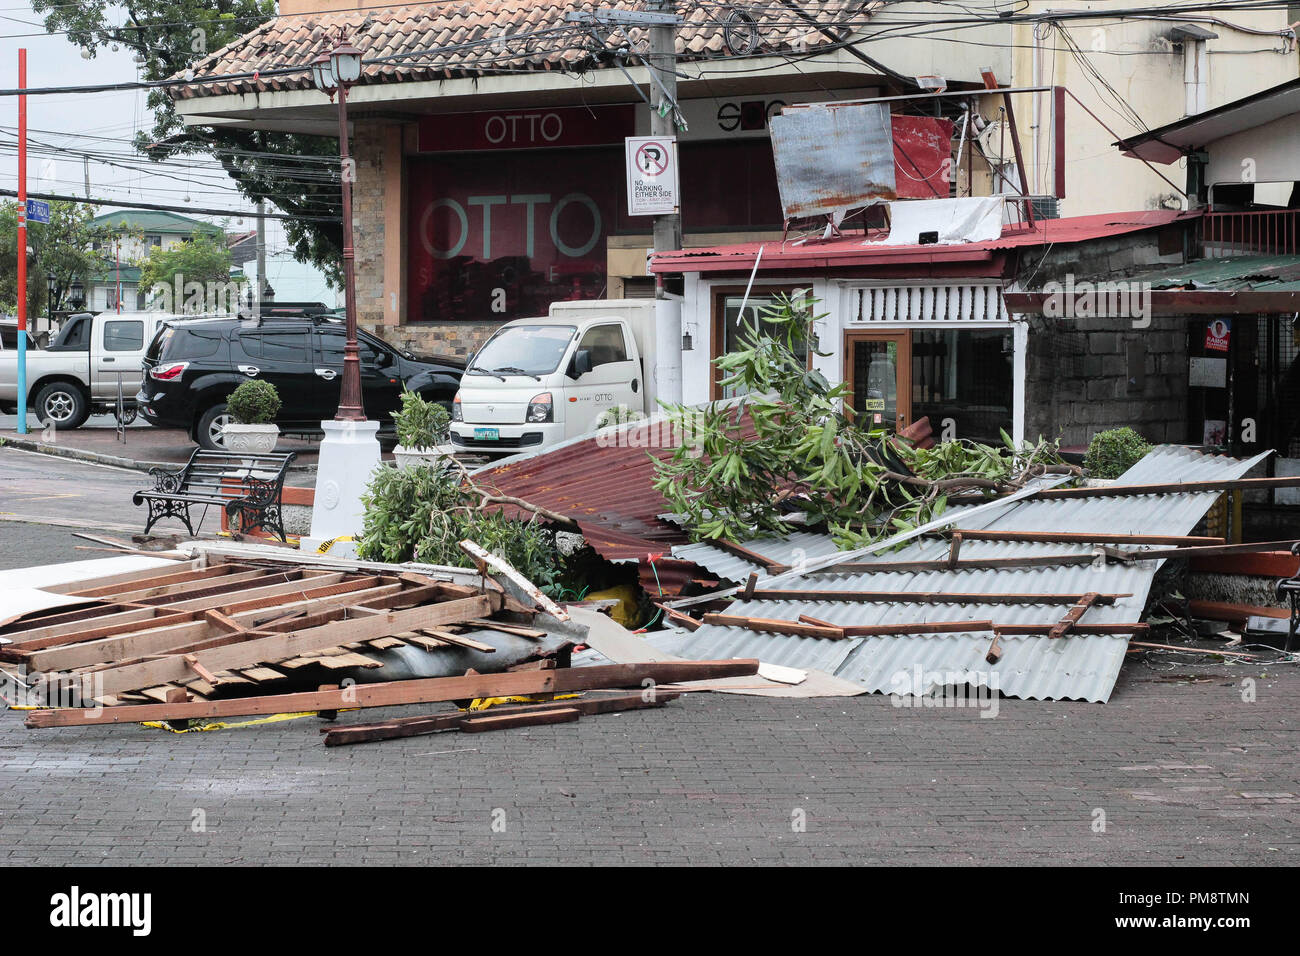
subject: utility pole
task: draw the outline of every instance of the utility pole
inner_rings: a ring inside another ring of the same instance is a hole
[[[26,174],[27,152],[27,96],[21,93],[18,98],[18,157],[17,184],[18,198],[16,214],[17,226],[16,298],[17,318],[17,363],[16,378],[17,400],[17,433],[22,435],[27,433],[27,387],[26,364],[27,298],[27,240],[26,219],[27,183]],[[18,50],[18,89],[26,89],[27,52],[24,47]]]
[[[677,113],[676,40],[677,26],[671,24],[649,26],[650,51],[647,66],[657,77],[658,82],[652,82],[650,90],[650,133],[657,136],[676,136],[675,120]],[[656,253],[681,249],[683,242],[681,215],[677,213],[655,216],[653,232],[653,248]],[[675,0],[652,0],[650,11],[671,16],[675,14]],[[675,164],[679,157],[672,157]]]
[[[254,295],[254,317],[260,322],[262,315],[262,303],[268,284],[266,277],[266,208],[265,199],[259,198],[257,206],[258,225],[257,229],[256,248],[257,285]]]
[[[83,154],[83,166],[84,180],[85,197],[88,202],[91,197],[91,186],[89,160],[89,154]]]

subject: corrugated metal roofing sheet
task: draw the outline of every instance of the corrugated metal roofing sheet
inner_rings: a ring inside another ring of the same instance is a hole
[[[1025,698],[1106,701],[1113,687],[1127,642],[1123,637],[1076,636],[1053,640],[1044,636],[1003,636],[1003,658],[992,667],[983,660],[993,637],[987,632],[913,636],[875,636],[845,641],[777,635],[728,626],[703,625],[676,652],[691,658],[754,657],[796,667],[818,667],[878,692],[924,693],[932,683],[995,683],[1005,695]],[[891,563],[932,559],[948,554],[946,541],[920,538],[893,552],[856,558],[854,562],[880,564],[881,570],[780,575],[780,588],[790,590],[895,592],[895,602],[736,600],[726,611],[732,615],[793,620],[803,614],[844,626],[990,619],[997,624],[1051,624],[1061,620],[1066,604],[937,604],[908,602],[907,592],[1077,594],[1092,592],[1131,595],[1088,610],[1085,623],[1137,623],[1160,562],[914,572],[890,572]],[[969,525],[1000,530],[1079,532],[1103,527],[1110,533],[1189,534],[1218,495],[1213,493],[1020,501],[982,512]],[[1266,456],[1245,461],[1162,445],[1118,479],[1122,485],[1239,478]],[[1087,544],[972,541],[963,544],[962,558],[1091,553]],[[673,550],[737,583],[756,570],[763,585],[773,585],[761,568],[709,545],[691,544]],[[803,550],[810,559],[834,549],[825,535],[799,534],[787,540],[747,542],[744,546],[787,565]],[[963,508],[947,514],[961,528]]]
[[[916,263],[944,264],[986,260],[997,250],[1079,242],[1126,234],[1194,218],[1200,214],[1158,210],[1039,220],[1034,227],[1006,228],[999,240],[945,245],[887,245],[879,241],[887,237],[885,230],[867,237],[849,235],[824,241],[754,242],[698,248],[660,253],[651,258],[651,271],[657,274],[729,271],[747,271],[752,269],[762,247],[761,272],[786,271]]]
[[[1126,280],[1132,282],[1149,283],[1153,289],[1181,289],[1227,291],[1289,291],[1300,290],[1300,255],[1276,255],[1272,256],[1238,256],[1202,259],[1165,269],[1141,273]]]

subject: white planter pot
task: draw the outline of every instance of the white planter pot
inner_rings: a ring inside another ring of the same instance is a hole
[[[241,424],[229,423],[224,426],[222,433],[225,446],[228,451],[262,454],[274,451],[280,434],[278,426],[274,424]]]
[[[403,470],[425,465],[431,465],[436,466],[453,458],[455,449],[450,445],[441,445],[424,448],[408,448],[397,444],[392,451],[398,468]]]

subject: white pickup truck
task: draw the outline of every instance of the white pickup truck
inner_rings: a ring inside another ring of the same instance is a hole
[[[44,423],[59,429],[78,428],[93,411],[113,411],[117,405],[119,375],[128,418],[134,418],[134,398],[142,379],[142,360],[160,322],[177,316],[159,312],[107,313],[96,315],[85,313],[71,315],[47,348],[26,351],[27,406]],[[17,408],[17,351],[0,350],[0,411],[12,414]]]
[[[453,404],[451,438],[456,451],[498,455],[537,450],[592,431],[603,412],[618,405],[648,415],[658,411],[655,360],[659,345],[656,340],[655,300],[622,300],[561,301],[552,304],[547,317],[510,321],[497,330],[469,362]]]

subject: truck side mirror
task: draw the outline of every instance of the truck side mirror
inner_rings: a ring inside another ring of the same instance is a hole
[[[590,349],[578,348],[575,352],[570,364],[567,377],[577,379],[591,371],[592,367]]]

